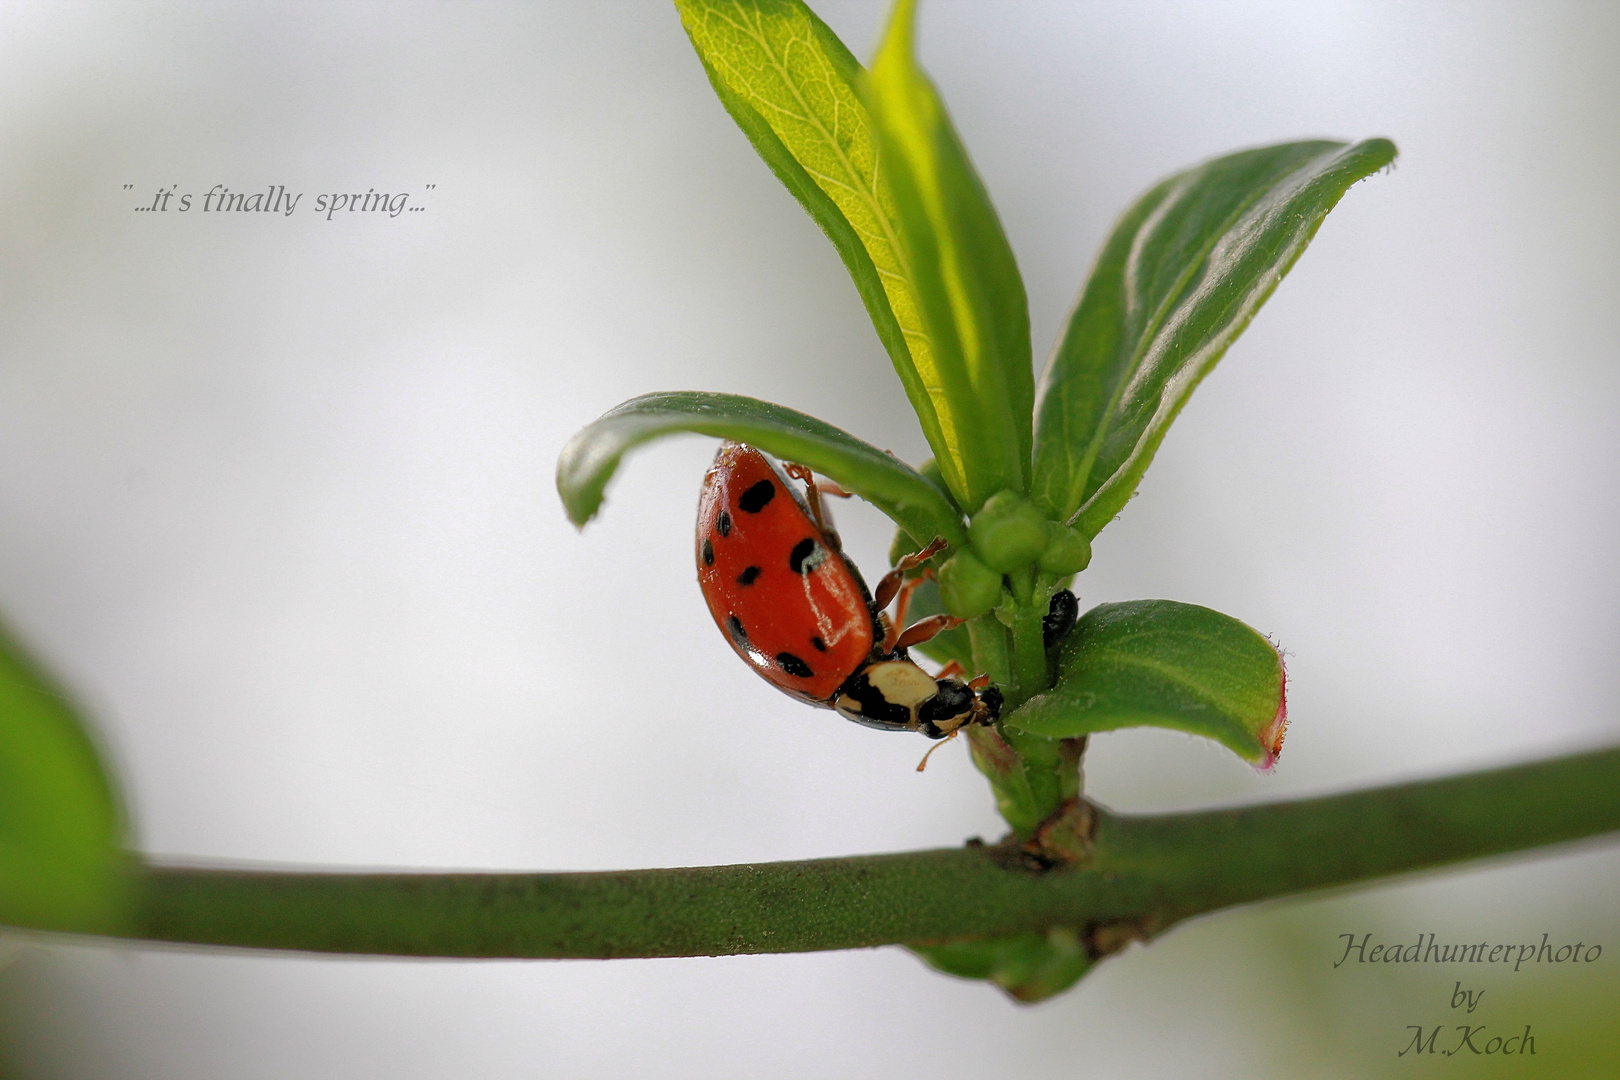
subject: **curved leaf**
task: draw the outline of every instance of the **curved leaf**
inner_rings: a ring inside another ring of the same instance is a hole
[[[1351,185],[1392,162],[1397,150],[1387,139],[1373,139],[1353,145],[1321,141],[1284,144],[1228,155],[1164,180],[1130,209],[1109,238],[1044,375],[1036,438],[1033,495],[1044,510],[1093,537],[1124,508],[1179,409],[1302,253],[1325,217]]]
[[[898,311],[916,334],[916,308],[888,207],[892,200],[878,176],[876,135],[854,87],[861,67],[836,35],[799,0],[676,0],[682,20],[716,95],[763,160],[832,241],[851,277],[912,404],[928,442],[938,453],[945,443],[935,405],[918,372]]]
[[[648,394],[622,403],[576,434],[563,449],[557,468],[557,488],[571,520],[581,527],[599,511],[605,487],[626,451],[659,436],[688,432],[747,442],[783,459],[808,465],[874,505],[912,535],[941,536],[954,545],[965,543],[966,531],[947,497],[925,477],[886,451],[880,450],[823,421],[785,407],[737,395],[689,391]]]
[[[971,510],[998,489],[1028,489],[1033,394],[1026,301],[1009,246],[935,94],[910,61],[910,10],[902,5],[868,94],[857,92],[863,71],[847,49],[801,0],[676,0],[685,27],[720,100],[767,164],[832,240],[853,279],[955,496]],[[875,101],[886,118],[887,136],[880,134],[869,106]]]
[[[914,58],[915,0],[899,0],[862,90],[881,135],[882,154],[930,347],[916,356],[925,383],[946,401],[939,411],[947,440],[959,453],[964,482],[950,484],[969,513],[999,490],[1028,491],[1034,394],[1027,299],[1014,257],[994,209],[956,133],[938,93]]]
[[[1159,599],[1098,605],[1081,618],[1063,646],[1056,685],[1050,692],[1034,697],[1004,720],[1007,727],[1051,738],[1068,738],[1131,726],[1159,726],[1201,735],[1218,741],[1248,761],[1267,769],[1279,754],[1287,722],[1285,670],[1280,652],[1266,638],[1239,621],[1206,608]]]
[[[116,928],[125,898],[121,883],[121,808],[101,764],[70,703],[0,629],[0,923],[52,929],[95,930]]]

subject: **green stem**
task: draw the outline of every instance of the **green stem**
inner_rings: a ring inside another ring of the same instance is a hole
[[[1031,697],[1050,689],[1049,672],[1043,635],[1043,623],[1048,600],[1042,599],[1038,607],[1033,604],[1023,604],[1015,608],[1011,629],[1012,647],[1012,662],[1017,690],[1016,699],[1008,699],[1007,706],[1009,712]]]
[[[976,670],[988,675],[991,682],[1005,689],[1013,680],[1013,671],[1010,655],[1007,629],[991,614],[971,620],[967,625]]]
[[[343,874],[138,867],[132,871],[136,908],[131,926],[79,929],[144,940],[323,952],[455,957],[606,958],[789,952],[973,939],[1073,927],[1093,953],[1106,953],[1127,939],[1151,936],[1184,918],[1228,906],[1557,843],[1620,829],[1620,747],[1486,772],[1305,800],[1226,810],[1150,816],[1098,814],[1094,857],[1080,868],[1034,872],[1010,849],[980,847],[792,863],[577,874]]]
[[[1050,759],[1057,745],[1050,739],[1003,731],[998,725],[995,731],[976,729],[969,732],[975,764],[990,782],[1000,814],[1021,838],[1028,838],[1062,800],[1054,800],[1054,793],[1061,785]],[[1015,651],[1009,647],[1016,635],[993,613],[967,624],[977,669],[987,673],[1005,695],[1004,712],[1009,712],[1021,701]]]
[[[995,733],[971,732],[975,764],[991,783],[999,811],[1020,838],[1025,840],[1068,799],[1079,793],[1078,757],[1057,740],[998,728]],[[1034,578],[1027,574],[1014,586],[1025,585],[1023,604],[1014,599],[994,613],[969,622],[968,628],[977,670],[988,673],[1005,696],[1004,713],[1010,712],[1027,698],[1048,688],[1049,672],[1041,626],[1049,598],[1042,590],[1030,590]]]
[[[1028,839],[1039,825],[1057,812],[1066,800],[1078,794],[1078,758],[1055,739],[998,728],[999,735],[1017,761],[1016,770],[1002,767],[1000,773],[1017,772],[1017,798],[1010,801],[998,790],[998,806],[1021,839]],[[1012,677],[1000,684],[1006,696],[1003,714],[1011,712],[1030,697],[1049,689],[1050,671],[1043,638],[1043,622],[1049,598],[1044,591],[1025,587],[1022,598],[996,614],[1010,614],[1010,625],[996,624],[1003,649],[1010,639],[1010,654],[1006,659]],[[998,777],[986,769],[986,760],[998,761],[1006,757],[981,753],[974,758],[996,785]]]

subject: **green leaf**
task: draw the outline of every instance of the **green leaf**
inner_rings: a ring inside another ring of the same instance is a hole
[[[897,311],[905,315],[914,332],[918,326],[895,230],[885,206],[892,201],[878,179],[876,137],[854,87],[861,66],[825,24],[805,4],[788,0],[676,0],[682,20],[716,95],[766,164],[827,235],[846,266],[918,417],[928,442],[937,449],[945,444],[933,403],[919,375]]]
[[[1002,487],[1026,488],[1032,402],[1027,324],[1022,289],[993,215],[988,220],[1000,245],[978,253],[1003,290],[995,302],[1015,314],[995,325],[992,346],[1016,353],[1020,331],[1026,384],[1020,400],[1015,373],[1004,375],[1005,390],[992,385],[995,373],[987,360],[976,387],[959,350],[941,356],[927,309],[941,307],[925,300],[914,265],[913,246],[886,164],[881,164],[880,136],[858,88],[860,65],[824,23],[799,0],[676,0],[683,22],[719,99],[771,169],[830,238],[845,263],[941,466],[947,486],[965,504],[973,491],[980,500]],[[967,223],[973,244],[988,244],[982,213]],[[997,414],[1004,398],[1016,416],[1011,426]],[[969,169],[973,191],[983,198]]]
[[[46,929],[105,930],[118,927],[126,899],[122,884],[122,819],[119,802],[71,703],[0,629],[0,923]]]
[[[1033,494],[1043,510],[1093,536],[1118,514],[1131,497],[1174,417],[1307,246],[1325,217],[1352,184],[1391,163],[1397,151],[1391,141],[1374,139],[1352,145],[1323,141],[1283,144],[1228,155],[1162,181],[1129,210],[1109,238],[1043,378],[1036,439]]]
[[[1156,726],[1202,735],[1218,741],[1248,761],[1267,769],[1279,754],[1286,725],[1286,677],[1281,654],[1269,640],[1237,620],[1203,607],[1159,599],[1099,605],[1081,618],[1061,649],[1058,680],[1051,691],[1033,698],[1003,720],[1005,727],[1050,738],[1069,738],[1131,726]]]
[[[899,0],[863,87],[870,112],[881,134],[881,147],[930,348],[916,360],[929,389],[944,401],[937,404],[947,443],[952,443],[965,476],[950,485],[970,514],[999,490],[1028,491],[1034,394],[1027,301],[1015,259],[990,200],[956,133],[938,93],[914,58],[915,1]]]
[[[852,278],[935,453],[947,445],[933,401],[914,360],[913,349],[926,347],[886,184],[879,176],[876,135],[855,87],[861,68],[845,46],[807,6],[797,0],[676,0],[682,21],[719,99],[761,157],[832,241]]]
[[[782,459],[805,464],[873,504],[913,535],[941,536],[954,545],[965,543],[966,531],[950,501],[931,481],[893,456],[825,422],[785,407],[737,395],[689,391],[649,394],[622,403],[576,434],[562,450],[557,469],[557,488],[571,520],[581,527],[599,511],[605,488],[626,451],[655,438],[687,431],[749,443]]]

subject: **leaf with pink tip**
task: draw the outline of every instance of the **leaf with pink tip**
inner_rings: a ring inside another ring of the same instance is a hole
[[[1241,622],[1207,608],[1161,599],[1099,605],[1084,615],[1064,643],[1057,682],[1051,691],[1031,699],[1004,720],[1006,727],[1052,738],[1068,738],[1133,726],[1164,727],[1212,738],[1263,770],[1269,768],[1279,755],[1287,724],[1286,677],[1282,654],[1270,640]]]

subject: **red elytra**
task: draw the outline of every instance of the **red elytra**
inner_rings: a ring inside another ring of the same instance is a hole
[[[736,651],[754,670],[781,690],[814,704],[827,705],[847,679],[871,660],[884,631],[874,617],[871,597],[858,572],[842,553],[836,538],[820,527],[795,487],[760,451],[746,444],[724,443],[705,479],[700,500],[697,529],[698,579],[712,615]]]
[[[854,722],[879,729],[918,731],[934,739],[953,736],[963,725],[992,723],[1000,713],[1001,695],[983,676],[968,683],[958,677],[959,664],[933,677],[910,660],[906,650],[960,621],[941,614],[902,629],[909,588],[903,578],[946,547],[940,539],[905,559],[880,582],[875,600],[820,512],[818,491],[807,468],[789,465],[788,472],[806,481],[809,503],[770,460],[750,445],[725,442],[706,476],[699,505],[697,543],[698,578],[713,618],[739,656],[771,684],[798,699],[835,710]],[[881,610],[897,596],[899,600],[894,623]]]

